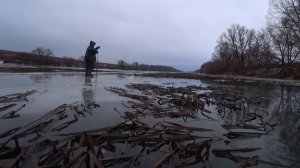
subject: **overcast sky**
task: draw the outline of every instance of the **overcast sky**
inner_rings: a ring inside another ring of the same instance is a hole
[[[101,46],[99,57],[102,62],[116,63],[119,59],[130,63],[136,61],[141,63],[167,65],[175,67],[182,70],[194,70],[200,67],[200,65],[210,59],[218,38],[231,25],[236,23],[244,25],[248,28],[260,29],[266,26],[266,17],[268,10],[268,0],[46,0],[1,0],[0,5],[0,49],[20,51],[30,51],[38,46],[49,47],[59,56],[71,56],[77,58],[84,54],[87,46],[90,40],[94,40],[97,44]]]

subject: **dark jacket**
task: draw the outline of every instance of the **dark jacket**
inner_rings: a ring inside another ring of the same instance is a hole
[[[97,46],[95,49],[92,45],[89,45],[86,51],[85,56],[85,61],[88,62],[96,62],[96,53],[98,53],[97,49],[98,50]]]

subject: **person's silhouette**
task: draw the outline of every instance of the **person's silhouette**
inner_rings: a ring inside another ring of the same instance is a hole
[[[95,47],[96,43],[94,41],[90,41],[90,43],[86,50],[85,57],[84,56],[85,60],[85,76],[92,76],[92,74],[91,74],[95,66],[96,60],[96,55],[98,52],[98,48],[99,50],[100,46]]]

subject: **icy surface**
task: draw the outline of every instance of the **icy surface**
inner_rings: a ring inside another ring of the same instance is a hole
[[[278,123],[278,125],[271,135],[264,136],[258,139],[244,140],[234,142],[233,146],[242,146],[261,147],[260,158],[274,162],[284,163],[299,162],[300,140],[299,124],[300,122],[300,104],[299,106],[300,89],[296,87],[291,87],[275,85],[259,85],[255,83],[250,83],[242,85],[238,85],[228,82],[205,81],[185,79],[157,78],[135,76],[131,73],[112,72],[102,73],[92,78],[85,78],[83,73],[6,73],[0,74],[0,96],[13,93],[25,92],[29,90],[37,90],[38,92],[30,96],[25,108],[19,113],[20,117],[15,119],[1,120],[0,125],[0,132],[13,128],[26,125],[30,122],[35,120],[49,111],[65,103],[84,102],[94,101],[101,106],[100,110],[92,116],[88,116],[84,119],[77,122],[63,131],[67,132],[82,131],[95,128],[99,128],[113,125],[123,121],[119,114],[112,109],[116,108],[121,111],[126,107],[122,106],[122,101],[127,101],[127,98],[121,97],[104,89],[105,87],[114,86],[124,88],[126,84],[133,83],[147,83],[160,85],[179,86],[194,85],[227,87],[244,94],[248,96],[259,97],[263,104],[259,107],[267,110],[270,121]],[[222,124],[229,124],[235,121],[238,116],[228,116],[222,119],[218,118],[217,114],[213,114],[212,116],[219,119],[215,121],[211,121],[204,118],[200,118],[195,120],[191,119],[187,121],[187,125],[211,128],[216,131],[210,136],[221,136],[227,131],[219,126]],[[217,159],[217,163],[213,163],[214,167],[221,167],[232,161],[222,159]],[[146,122],[155,122],[153,118],[145,119]],[[176,119],[176,122],[184,123],[183,119]],[[251,110],[261,110],[253,107]]]

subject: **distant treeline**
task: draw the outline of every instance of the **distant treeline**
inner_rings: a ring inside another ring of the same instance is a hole
[[[5,63],[10,63],[28,65],[32,65],[36,66],[40,65],[53,66],[78,67],[84,67],[85,65],[84,60],[84,56],[82,56],[76,59],[77,58],[67,57],[68,56],[59,57],[55,56],[53,52],[50,48],[37,47],[36,49],[32,50],[32,52],[31,53],[23,52],[19,52],[3,50],[0,50],[0,60],[4,62]],[[101,63],[97,64],[98,68],[115,69],[132,70],[155,71],[165,71],[176,72],[180,70],[178,70],[172,67],[160,65],[155,65],[139,64],[138,62],[134,62],[130,64],[122,60],[119,60],[117,64]]]
[[[78,59],[66,56],[60,57],[54,56],[53,52],[49,49],[50,48],[44,50],[44,48],[40,47],[38,47],[38,48],[32,51],[32,53],[22,52],[9,51],[5,50],[0,50],[0,60],[1,60],[5,63],[11,63],[29,65],[35,65],[35,66],[39,65],[56,66],[77,67],[84,67],[84,63],[83,56],[79,58]],[[102,68],[114,69],[119,68],[114,64],[104,63],[97,64]]]
[[[128,63],[123,60],[119,60],[117,64],[120,69],[127,70],[134,70],[151,71],[163,71],[174,72],[178,72],[180,71],[174,68],[169,66],[159,65],[155,65],[141,64],[137,62],[133,62],[132,64]]]
[[[271,0],[267,27],[261,30],[257,30],[249,29],[236,23],[229,28],[220,36],[210,62],[204,63],[198,71],[203,73],[216,74],[220,74],[225,72],[240,73],[250,70],[262,68],[280,68],[287,73],[296,73],[299,69],[299,65],[300,45],[300,0]]]
[[[23,52],[16,52],[12,51],[0,50],[0,60],[4,61],[4,63],[12,63],[28,65],[40,65],[59,66],[79,67],[82,67],[83,65],[83,61],[69,57],[62,57],[64,58],[53,56],[49,56]]]

